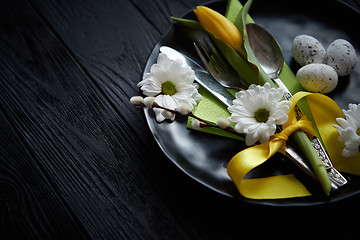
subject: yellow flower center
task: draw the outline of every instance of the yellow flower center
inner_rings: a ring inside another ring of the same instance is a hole
[[[357,135],[360,136],[360,127],[356,132]],[[360,146],[359,145],[359,147],[360,147]]]
[[[162,86],[161,90],[163,94],[172,96],[173,95],[176,93],[176,87],[174,83],[170,81],[167,81],[163,83]]]
[[[267,122],[268,119],[270,115],[270,112],[265,108],[259,108],[255,113],[255,118],[257,122],[263,123]]]

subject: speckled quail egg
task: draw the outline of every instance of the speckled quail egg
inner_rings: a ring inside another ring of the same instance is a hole
[[[295,37],[292,43],[292,54],[296,62],[300,64],[302,66],[313,63],[322,63],[324,62],[326,57],[326,53],[325,49],[321,43],[315,38],[311,36],[307,35],[300,35],[296,37]]]
[[[299,69],[296,75],[297,79],[303,88],[304,87],[307,91],[314,92],[319,92],[325,94],[330,92],[336,88],[338,81],[338,77],[337,73],[334,68],[324,64],[313,63],[305,66]]]
[[[338,39],[331,43],[327,49],[327,59],[326,63],[335,69],[339,76],[344,76],[349,75],[355,66],[356,62],[356,53],[354,48],[351,43],[343,39]]]

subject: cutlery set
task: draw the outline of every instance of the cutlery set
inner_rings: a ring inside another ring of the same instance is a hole
[[[195,73],[195,81],[197,82],[227,107],[231,106],[234,96],[226,88],[231,88],[239,90],[244,90],[241,80],[235,71],[226,65],[224,59],[211,43],[211,40],[202,39],[194,42],[194,47],[206,69],[206,70],[195,61],[175,49],[165,46],[160,47],[160,52],[164,53],[172,60],[179,60],[185,65],[187,65],[193,69]],[[260,65],[268,76],[278,85],[278,87],[283,89],[284,95],[284,99],[288,100],[293,96],[278,76],[284,63],[284,59],[280,48],[274,37],[263,28],[257,24],[247,24],[247,31],[251,47]],[[337,190],[348,182],[344,176],[335,169],[327,153],[318,138],[312,138],[311,142],[317,153],[324,164],[330,178],[332,192]],[[286,156],[303,171],[316,181],[317,177],[308,161],[290,141],[286,146]],[[296,117],[301,117],[302,112],[298,109],[299,116]]]

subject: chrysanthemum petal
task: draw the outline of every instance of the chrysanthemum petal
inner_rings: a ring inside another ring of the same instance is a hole
[[[245,140],[247,146],[249,146],[253,145],[259,140],[259,136],[257,132],[253,132],[255,133],[248,134],[246,135]]]
[[[357,133],[360,127],[360,104],[349,104],[349,110],[343,110],[344,116],[346,118],[336,118],[336,121],[341,125],[333,125],[339,133],[339,137],[338,140],[344,144],[344,148],[341,154],[345,157],[352,157],[359,153],[360,143],[360,137]]]

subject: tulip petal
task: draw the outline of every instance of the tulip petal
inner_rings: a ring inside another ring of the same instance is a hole
[[[219,13],[207,7],[203,6],[198,6],[194,11],[199,21],[206,30],[210,32],[216,37],[236,50],[241,49],[242,43],[242,37],[239,31],[233,23],[229,21],[229,20]]]

